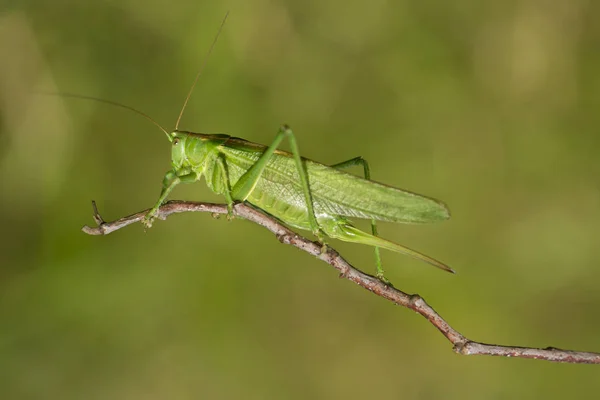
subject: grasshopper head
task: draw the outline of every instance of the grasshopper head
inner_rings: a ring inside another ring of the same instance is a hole
[[[172,146],[172,164],[175,169],[180,169],[183,165],[187,159],[185,148],[186,148],[186,141],[188,134],[184,132],[174,131],[169,134],[169,138],[171,142]]]

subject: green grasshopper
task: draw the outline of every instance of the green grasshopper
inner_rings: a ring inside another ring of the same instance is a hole
[[[301,157],[294,135],[289,127],[283,125],[269,147],[225,134],[204,134],[175,130],[166,134],[171,144],[172,169],[165,174],[162,191],[157,202],[144,218],[143,223],[150,228],[160,206],[179,183],[193,183],[204,177],[209,188],[214,192],[225,196],[231,217],[234,201],[246,202],[274,217],[287,225],[304,230],[310,230],[323,243],[325,237],[374,246],[376,251],[377,277],[385,280],[379,253],[379,247],[417,258],[449,272],[455,272],[443,263],[425,255],[377,236],[376,220],[405,223],[426,223],[448,219],[450,215],[446,205],[436,200],[370,180],[368,162],[360,157],[329,166]],[[360,230],[350,223],[348,217],[372,219],[372,234]],[[361,164],[364,169],[364,178],[346,173],[340,169]],[[276,149],[284,138],[288,138],[291,146],[291,153]]]
[[[455,272],[443,263],[416,251],[377,236],[376,220],[403,223],[426,223],[446,220],[450,216],[448,208],[440,201],[380,183],[371,180],[368,162],[360,157],[329,166],[301,157],[295,136],[290,128],[285,125],[280,128],[269,147],[225,134],[204,134],[178,130],[179,123],[203,68],[203,63],[183,105],[173,131],[169,132],[145,114],[130,107],[109,101],[101,101],[132,110],[148,119],[162,130],[171,144],[171,169],[165,174],[160,195],[155,204],[142,221],[146,227],[151,227],[159,208],[178,184],[198,182],[202,176],[212,191],[225,197],[230,219],[233,215],[234,202],[246,202],[294,228],[311,231],[325,247],[325,237],[374,246],[377,268],[377,277],[387,282],[384,276],[379,249],[383,248],[413,257],[449,272]],[[347,218],[371,219],[371,233],[360,231]],[[363,166],[364,177],[349,174],[341,170],[353,166]],[[289,141],[292,152],[278,151],[278,147],[286,137]],[[210,54],[223,26],[223,23],[209,50]]]

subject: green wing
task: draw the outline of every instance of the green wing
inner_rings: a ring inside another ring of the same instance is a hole
[[[405,223],[424,223],[444,220],[450,217],[449,209],[440,201],[350,174],[308,159],[303,158],[307,169],[310,187],[316,214],[324,214]],[[258,193],[297,208],[305,208],[304,199],[298,173],[291,153],[277,151],[267,165],[255,189]],[[237,138],[233,138],[220,148],[226,158],[232,185],[255,162],[266,147]]]
[[[451,217],[448,208],[440,201],[377,182],[369,180],[314,162],[307,160],[307,167],[311,189],[316,203],[324,203],[335,214],[353,217],[405,223],[425,223],[445,220]]]

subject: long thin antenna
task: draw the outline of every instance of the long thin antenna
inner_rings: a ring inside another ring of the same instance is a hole
[[[201,74],[207,63],[209,57],[212,52],[215,45],[220,35],[229,14],[229,11],[228,11],[223,19],[218,31],[207,53],[197,74],[184,102],[183,106],[176,122],[175,126],[175,130],[177,131],[182,117],[187,105]]]
[[[69,93],[55,92],[51,92],[37,91],[36,94],[55,96],[64,97],[75,98],[79,99],[90,100],[107,104],[115,106],[129,110],[134,112],[142,116],[148,120],[156,126],[165,133],[169,140],[172,141],[172,138],[169,134],[167,130],[160,125],[160,124],[145,113],[134,108],[120,103],[104,99],[95,97]]]

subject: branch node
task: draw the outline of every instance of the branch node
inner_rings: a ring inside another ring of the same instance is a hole
[[[410,297],[409,303],[416,308],[421,308],[426,304],[421,296],[417,294],[411,294]]]
[[[97,225],[100,226],[104,224],[105,222],[101,216],[99,212],[95,201],[93,200],[92,199],[93,214],[93,218]]]
[[[469,341],[461,341],[456,343],[455,343],[453,347],[453,351],[458,354],[465,355],[469,355],[467,347]]]
[[[344,268],[339,274],[339,278],[342,279],[346,279],[348,278],[349,270],[348,268]]]
[[[287,244],[291,244],[289,243],[289,239],[290,239],[288,234],[284,232],[276,232],[275,235],[277,239],[280,243]]]

